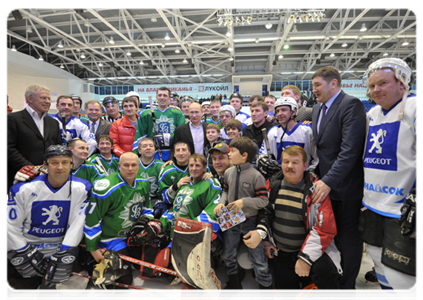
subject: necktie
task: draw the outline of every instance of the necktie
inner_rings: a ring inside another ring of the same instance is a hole
[[[328,107],[324,104],[322,108],[322,112],[323,110],[322,115],[321,122],[322,122],[326,114],[327,108]]]
[[[95,122],[92,122],[91,131],[91,132],[95,134]]]

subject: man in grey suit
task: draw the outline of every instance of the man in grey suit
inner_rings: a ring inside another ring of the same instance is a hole
[[[366,112],[364,106],[360,100],[344,93],[341,89],[341,77],[339,71],[331,66],[327,66],[316,71],[312,76],[313,92],[316,96],[317,104],[313,107],[312,116],[313,132],[319,163],[315,171],[320,179],[315,184],[313,199],[317,203],[323,201],[328,194],[330,197],[337,225],[337,235],[335,239],[336,244],[341,253],[343,273],[341,281],[341,288],[354,289],[356,278],[359,272],[361,261],[363,244],[358,235],[358,221],[363,193],[364,176],[362,156],[366,132]]]
[[[44,160],[43,157],[46,149],[51,145],[61,144],[62,141],[58,122],[47,115],[51,104],[50,92],[48,88],[40,85],[30,85],[25,92],[25,99],[27,104],[26,108],[20,111],[11,113],[7,115],[7,135],[8,155],[7,159],[8,165],[8,176],[7,189],[9,190],[13,183],[15,175],[20,169],[26,166],[32,166],[28,169],[33,169],[34,166],[41,166]]]
[[[87,115],[88,119],[89,120],[84,122],[88,125],[88,126],[91,132],[94,133],[96,141],[98,141],[98,138],[102,135],[109,135],[109,133],[112,123],[101,118],[102,110],[101,111],[101,106],[99,102],[95,100],[91,100],[87,102],[86,101],[85,108]]]

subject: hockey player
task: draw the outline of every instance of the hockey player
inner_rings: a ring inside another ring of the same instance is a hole
[[[101,117],[104,119],[112,123],[117,120],[122,118],[123,117],[123,113],[119,111],[119,101],[112,96],[108,96],[103,99],[102,105],[105,110],[107,115]]]
[[[114,173],[118,171],[118,165],[119,159],[116,155],[112,153],[113,147],[113,139],[108,135],[100,135],[97,143],[97,147],[100,153],[95,153],[86,160],[92,164],[96,164],[105,174],[107,176]]]
[[[246,113],[241,111],[242,105],[243,107],[242,100],[243,102],[242,97],[239,93],[234,93],[230,95],[229,105],[230,105],[235,108],[236,114],[235,119],[239,120],[240,122],[245,123],[247,119],[251,118],[249,117],[251,116]],[[248,125],[252,123],[250,123],[245,124]]]
[[[296,121],[300,121],[304,123],[305,124],[311,124],[312,116],[312,108],[303,106],[302,98],[301,96],[301,92],[299,88],[293,85],[286,85],[288,86],[284,86],[282,90],[281,97],[290,97],[294,98],[298,105],[298,108],[296,117]]]
[[[179,100],[179,106],[185,118],[185,123],[189,123],[190,119],[189,118],[189,107],[191,103],[195,102],[193,98],[190,96],[182,96]]]
[[[210,102],[210,112],[211,116],[207,118],[205,122],[208,123],[213,123],[219,125],[220,128],[223,128],[224,126],[220,120],[219,111],[222,106],[221,100],[215,99]]]
[[[154,120],[150,110],[145,110],[140,116],[138,120],[138,127],[133,146],[133,152],[138,153],[137,149],[139,140],[144,137],[148,137],[153,138],[156,148],[155,158],[165,161],[169,159],[170,150],[173,145],[172,140],[175,128],[185,123],[185,118],[181,111],[175,108],[169,108],[170,95],[170,91],[167,87],[162,87],[157,90],[156,98],[158,107],[154,109]]]
[[[164,162],[160,160],[154,158],[155,148],[154,141],[150,138],[145,137],[139,141],[138,150],[140,154],[139,160],[140,166],[138,174],[142,177],[146,179],[150,182],[150,195],[152,206],[154,207],[158,198],[157,192],[158,188],[158,181],[160,172]],[[155,216],[157,218],[161,216]]]
[[[8,281],[13,288],[23,288],[36,289],[43,281],[42,288],[66,281],[70,276],[74,262],[78,254],[78,246],[83,236],[83,227],[85,219],[85,214],[91,186],[89,182],[85,180],[69,176],[72,164],[72,154],[67,147],[60,145],[52,145],[45,151],[44,159],[48,174],[39,176],[31,182],[18,183],[10,189],[7,208],[8,212],[7,230],[8,238]]]
[[[272,127],[267,132],[271,154],[273,154],[280,165],[281,161],[281,155],[284,149],[289,146],[296,145],[300,146],[305,149],[308,156],[308,161],[310,164],[307,170],[314,170],[318,162],[312,131],[310,127],[302,124],[302,123],[295,120],[296,113],[298,108],[297,103],[292,97],[282,97],[277,100],[275,104],[275,110],[277,118],[280,124]],[[268,154],[265,143],[263,142],[259,151],[260,154]]]
[[[82,105],[82,100],[80,96],[74,95],[70,95],[70,96],[74,103],[74,109],[72,115],[77,118],[83,120],[81,121],[85,122],[89,119],[87,117],[80,114],[80,112]]]
[[[170,106],[178,107],[179,105],[179,95],[175,92],[171,92],[170,96],[170,100],[169,105]]]
[[[74,100],[69,96],[59,96],[57,100],[57,104],[58,114],[53,115],[51,116],[58,121],[62,136],[62,141],[65,146],[71,139],[78,138],[82,139],[86,141],[89,147],[89,155],[93,154],[96,149],[96,142],[94,134],[90,132],[88,125],[72,115],[74,108]]]
[[[226,140],[230,140],[230,138],[229,138],[226,130],[226,126],[228,122],[236,117],[236,113],[235,108],[231,105],[225,105],[221,107],[219,111],[219,115],[221,122],[223,126],[221,129],[221,138],[225,139]],[[247,125],[243,123],[240,121],[242,124],[242,131],[244,130]]]
[[[73,163],[71,171],[73,176],[75,176],[87,180],[92,184],[96,180],[101,177],[105,177],[105,170],[98,167],[97,168],[97,164],[90,163],[86,161],[88,156],[88,147],[87,143],[83,140],[77,138],[69,141],[68,145],[69,149],[72,153]]]
[[[127,247],[126,240],[127,234],[133,223],[141,219],[143,215],[148,215],[152,216],[152,211],[149,193],[150,193],[150,184],[147,179],[142,178],[138,174],[139,164],[137,155],[131,152],[126,152],[120,157],[119,168],[119,172],[113,174],[97,181],[93,184],[92,195],[87,209],[87,213],[84,230],[86,245],[86,250],[90,252],[97,264],[94,269],[93,276],[97,278],[95,285],[107,284],[116,279],[117,282],[128,284],[132,284],[132,276],[131,265],[126,261],[121,261],[122,265],[120,268],[119,258],[116,252],[125,255],[129,255],[129,251]],[[107,249],[104,256],[98,247]],[[157,227],[162,225],[153,220],[146,223],[151,222],[156,224]]]
[[[378,60],[370,65],[366,73],[367,91],[367,96],[378,104],[367,113],[368,127],[364,156],[364,189],[363,204],[366,208],[361,211],[359,223],[359,230],[361,239],[367,243],[367,250],[374,263],[377,276],[382,289],[409,289],[416,283],[415,197],[416,177],[416,97],[409,95],[409,84],[412,72],[408,65],[402,59],[392,58],[386,58]]]
[[[131,91],[127,93],[125,97],[129,97],[134,98],[137,102],[136,111],[137,115],[139,115],[145,110],[141,108],[142,106],[140,100],[139,94],[138,93],[134,91]]]

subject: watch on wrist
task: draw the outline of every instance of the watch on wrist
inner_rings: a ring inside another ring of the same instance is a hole
[[[261,239],[264,240],[267,236],[267,232],[262,230],[257,230],[257,231],[259,234]]]

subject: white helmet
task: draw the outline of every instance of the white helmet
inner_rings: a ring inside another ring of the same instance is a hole
[[[234,119],[236,116],[236,112],[235,108],[231,105],[223,105],[219,110],[219,117],[221,112],[229,112],[232,116]]]
[[[363,78],[363,82],[368,85],[368,81],[370,74],[379,69],[383,69],[388,68],[392,69],[396,78],[404,84],[406,90],[408,90],[412,75],[412,71],[405,61],[401,59],[397,58],[382,58],[372,63],[368,68]]]
[[[134,91],[131,91],[127,93],[125,97],[132,97],[134,96],[138,98],[138,99],[140,98],[138,93]]]
[[[276,108],[280,106],[286,105],[291,107],[291,111],[297,110],[298,109],[298,105],[294,98],[290,97],[282,97],[276,100],[274,107],[276,112]]]

